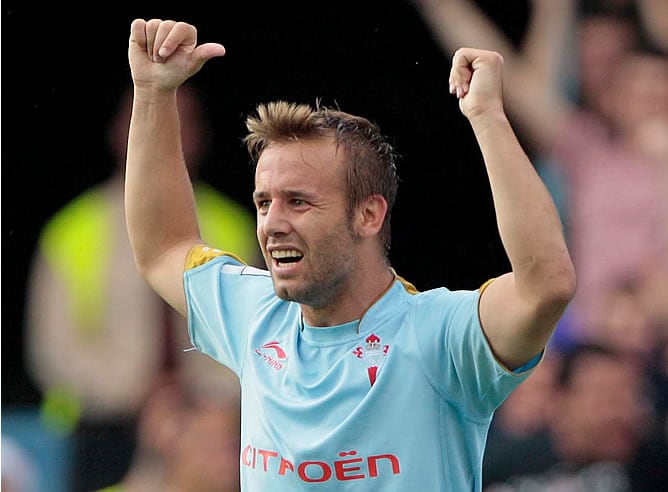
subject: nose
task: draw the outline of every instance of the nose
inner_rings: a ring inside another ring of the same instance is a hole
[[[262,229],[265,235],[269,237],[282,236],[288,234],[290,230],[290,224],[288,218],[287,212],[280,200],[273,200],[269,206],[265,214],[260,217]]]

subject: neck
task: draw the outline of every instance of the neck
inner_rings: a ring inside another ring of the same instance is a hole
[[[303,319],[308,325],[321,327],[334,326],[361,319],[365,312],[389,290],[396,277],[394,273],[388,266],[384,266],[372,272],[366,270],[347,283],[351,286],[325,306],[317,308],[302,304],[301,306]]]

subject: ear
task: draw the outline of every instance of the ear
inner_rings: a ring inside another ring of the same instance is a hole
[[[362,237],[370,237],[378,234],[382,227],[387,211],[388,206],[384,197],[379,194],[375,194],[369,196],[357,209],[355,217],[355,231]]]

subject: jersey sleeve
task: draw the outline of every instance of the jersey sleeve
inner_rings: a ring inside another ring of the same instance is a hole
[[[485,336],[479,319],[478,306],[481,292],[489,283],[485,283],[479,290],[449,291],[445,289],[438,289],[430,295],[424,297],[416,307],[416,333],[425,362],[425,367],[437,387],[451,402],[463,405],[468,413],[480,417],[489,416],[529,374],[540,358],[533,360],[518,371],[511,371],[496,359]]]
[[[273,288],[270,277],[267,271],[245,265],[240,259],[228,253],[202,245],[194,247],[188,254],[184,276],[184,288],[186,294],[189,336],[194,347],[228,367],[239,375],[242,369],[244,349],[248,335],[248,330],[256,313],[261,310],[261,306],[270,301],[273,296]]]

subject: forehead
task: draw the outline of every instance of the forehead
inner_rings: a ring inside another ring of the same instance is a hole
[[[333,137],[308,139],[270,144],[262,153],[258,160],[255,176],[256,189],[276,187],[301,187],[309,185],[314,185],[325,187],[334,185],[338,187],[343,176],[344,158],[344,149],[337,145]]]

